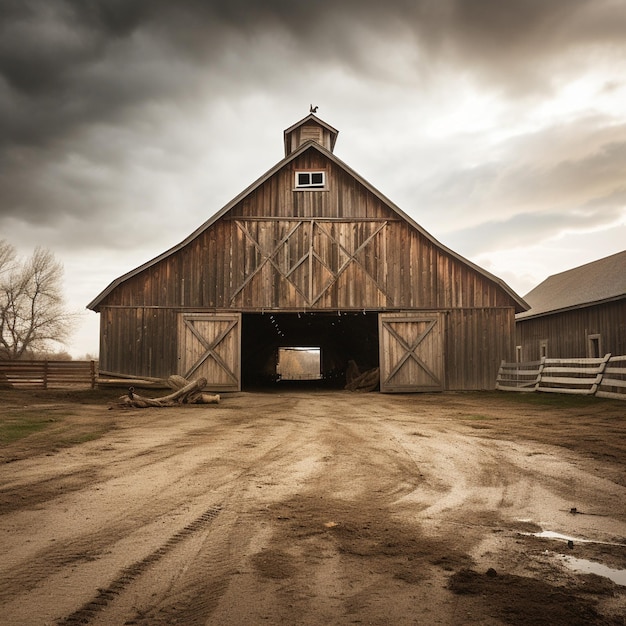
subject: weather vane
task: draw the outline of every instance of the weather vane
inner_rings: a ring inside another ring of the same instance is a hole
[[[316,113],[318,109],[318,106],[313,106],[311,103],[310,108],[310,113]]]

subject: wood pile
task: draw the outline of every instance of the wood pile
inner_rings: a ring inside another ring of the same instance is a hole
[[[148,398],[135,393],[134,387],[129,387],[129,393],[119,399],[122,406],[135,408],[164,407],[178,406],[182,404],[216,404],[220,402],[220,396],[206,393],[201,390],[207,385],[207,380],[203,377],[190,381],[180,376],[174,375],[167,379],[168,386],[175,391],[171,394],[158,398]]]
[[[350,391],[369,392],[378,389],[380,382],[380,369],[377,367],[355,376],[346,384],[345,389]]]

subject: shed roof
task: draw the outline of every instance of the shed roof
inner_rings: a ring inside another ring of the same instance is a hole
[[[242,200],[259,187],[282,168],[308,150],[317,150],[355,179],[426,238],[440,249],[459,261],[473,269],[495,283],[507,293],[515,303],[516,311],[524,311],[528,309],[528,304],[502,280],[443,245],[373,186],[332,153],[317,142],[310,140],[304,143],[297,149],[280,161],[205,222],[185,239],[178,244],[149,261],[114,280],[93,300],[87,305],[88,309],[98,311],[101,303],[115,288],[127,280],[180,250],[209,228]],[[311,114],[288,129],[286,133],[310,118],[321,121]],[[337,132],[324,122],[325,127]]]
[[[520,320],[575,308],[579,308],[626,297],[626,250],[549,277],[528,293],[524,298],[530,304],[530,309],[517,315],[515,319]]]

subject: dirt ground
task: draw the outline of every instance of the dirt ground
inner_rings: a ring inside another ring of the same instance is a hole
[[[242,393],[224,397],[220,405],[159,409],[111,409],[103,392],[0,392],[0,427],[34,419],[39,424],[28,437],[4,441],[0,449],[0,619],[1,625],[158,625],[481,624],[626,624],[626,403],[563,396],[492,393],[397,395],[283,389],[273,393]],[[621,572],[623,582],[570,569],[589,561]],[[535,536],[543,531],[564,535],[554,538]]]

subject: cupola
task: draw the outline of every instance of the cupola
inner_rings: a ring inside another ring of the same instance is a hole
[[[288,156],[302,145],[308,141],[314,141],[333,153],[338,131],[312,113],[284,131],[284,136],[285,156]]]

